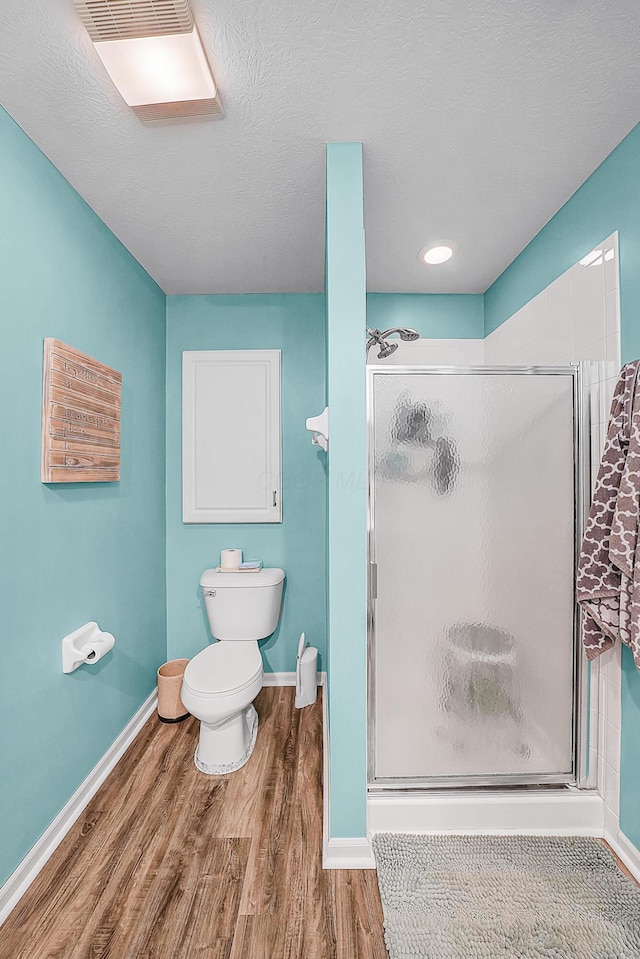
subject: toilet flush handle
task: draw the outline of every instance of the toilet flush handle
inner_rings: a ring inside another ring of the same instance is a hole
[[[205,594],[207,596],[211,597],[215,597],[216,595],[216,590],[207,590]]]

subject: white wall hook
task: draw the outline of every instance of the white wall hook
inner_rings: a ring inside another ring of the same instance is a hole
[[[96,622],[90,622],[64,637],[61,644],[62,648],[62,664],[64,673],[70,673],[85,663],[92,664],[99,661],[115,645],[115,637],[110,633],[101,631]]]
[[[312,444],[321,447],[325,452],[328,448],[329,430],[328,414],[330,413],[326,406],[324,410],[319,416],[307,418],[306,423],[306,429],[312,432]]]

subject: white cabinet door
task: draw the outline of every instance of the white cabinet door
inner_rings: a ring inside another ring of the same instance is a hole
[[[187,351],[183,353],[183,522],[188,523],[261,523],[280,522],[282,518],[281,489],[281,354],[279,350],[240,351]]]

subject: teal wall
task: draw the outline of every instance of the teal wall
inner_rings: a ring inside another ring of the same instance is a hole
[[[3,466],[0,472],[0,639],[3,657],[0,678],[2,788],[0,792],[0,884],[13,870],[155,686],[155,671],[165,655],[164,522],[164,391],[165,299],[162,292],[7,114],[0,109],[0,262],[3,341],[0,353],[0,407],[3,413]],[[54,336],[120,370],[123,375],[122,470],[120,483],[44,485],[40,482],[41,410],[43,338]],[[60,642],[64,635],[91,619],[116,636],[116,648],[94,667],[82,667],[69,676],[62,673]]]
[[[319,647],[322,667],[326,645],[326,454],[313,446],[304,420],[321,412],[325,405],[325,295],[270,295],[170,296],[167,300],[167,613],[168,657],[193,656],[211,641],[199,585],[200,572],[219,563],[220,549],[231,546],[243,548],[245,556],[261,558],[267,566],[281,566],[287,574],[282,621],[274,636],[260,644],[266,672],[294,671],[299,633],[304,630],[310,644]],[[181,371],[183,351],[212,349],[282,349],[283,471],[283,522],[279,524],[203,525],[182,523],[181,477]]]
[[[485,295],[485,326],[487,335],[611,233],[619,230],[620,292],[622,359],[624,363],[640,357],[640,124],[620,144],[487,291]],[[640,676],[634,666],[629,649],[623,648],[621,792],[620,829],[640,849]]]
[[[329,566],[329,635],[331,666],[329,677],[329,709],[331,780],[330,837],[365,837],[366,827],[366,489],[364,328],[366,323],[362,148],[361,143],[337,143],[327,145],[327,208],[326,273],[328,357],[328,391],[330,415],[329,464]]]
[[[463,339],[484,337],[484,296],[480,294],[418,294],[370,293],[366,296],[367,326],[372,329],[377,328],[383,330],[396,326],[413,328],[424,338],[450,338]]]

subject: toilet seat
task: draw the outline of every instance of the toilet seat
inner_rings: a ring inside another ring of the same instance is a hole
[[[257,678],[261,676],[263,670],[262,659],[256,641],[238,642],[218,642],[209,646],[196,655],[187,665],[182,683],[193,693],[199,696],[220,697],[237,693],[254,683]]]

